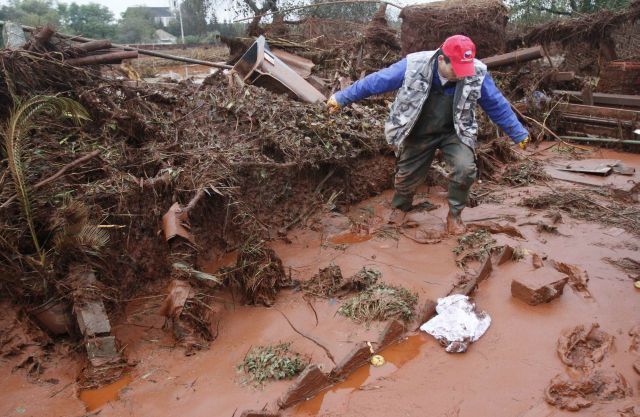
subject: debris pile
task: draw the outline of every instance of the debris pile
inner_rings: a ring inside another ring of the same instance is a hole
[[[508,17],[508,10],[503,2],[494,0],[483,0],[471,2],[456,0],[448,0],[404,7],[400,15],[402,22],[402,49],[403,55],[414,52],[425,50],[433,50],[440,47],[444,39],[452,35],[461,34],[468,36],[473,39],[476,46],[478,57],[482,58],[504,52]]]

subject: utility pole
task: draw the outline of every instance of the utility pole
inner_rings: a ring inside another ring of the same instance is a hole
[[[178,0],[173,0],[174,9],[177,8],[179,16],[181,35],[182,44],[184,45],[185,43],[184,35],[183,22],[181,10],[181,5]]]

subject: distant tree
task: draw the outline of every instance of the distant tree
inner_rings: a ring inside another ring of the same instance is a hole
[[[154,33],[157,28],[155,24],[154,25],[153,15],[147,10],[139,8],[130,8],[122,14],[122,18],[118,23],[116,27],[115,40],[121,43],[142,43],[152,41]]]
[[[95,3],[91,3],[86,5],[79,5],[74,2],[69,5],[63,4],[59,4],[59,11],[66,29],[74,34],[82,35],[87,37],[100,39],[111,38],[115,35],[116,28],[113,13],[106,7]]]
[[[9,3],[0,7],[0,20],[9,20],[29,26],[42,26],[48,24],[56,26],[60,26],[60,16],[57,9],[53,5],[52,0],[9,0]]]
[[[301,9],[298,13],[303,17],[313,17],[329,19],[355,21],[364,23],[369,22],[377,10],[378,10],[379,4],[373,3],[347,3],[343,4],[337,4]],[[311,0],[310,4],[322,4],[328,0]]]
[[[208,16],[210,12],[211,4],[211,0],[185,0],[180,4],[182,15],[185,35],[202,35],[207,32]]]
[[[531,23],[542,22],[551,19],[564,16],[573,16],[581,14],[591,13],[603,10],[618,10],[627,7],[631,1],[628,0],[507,0],[507,4],[511,7],[511,20],[526,23]]]

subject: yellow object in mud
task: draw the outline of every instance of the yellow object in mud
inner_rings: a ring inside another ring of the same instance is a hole
[[[374,355],[373,357],[372,355],[370,362],[373,366],[378,367],[382,366],[385,364],[385,360],[383,356],[379,355]]]
[[[640,289],[640,280],[638,281],[636,281],[634,285],[637,289]]]

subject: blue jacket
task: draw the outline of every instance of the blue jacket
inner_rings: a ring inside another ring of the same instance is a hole
[[[399,89],[403,85],[407,63],[405,58],[388,67],[367,76],[335,94],[336,101],[343,107],[372,95],[381,94]],[[511,109],[510,105],[496,86],[491,76],[487,73],[482,84],[481,93],[478,103],[494,123],[500,127],[516,144],[527,138],[528,133]],[[452,96],[455,92],[455,83],[444,89],[445,94]],[[433,85],[441,85],[439,77],[434,75],[433,80]]]

